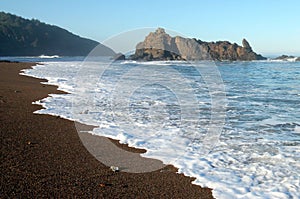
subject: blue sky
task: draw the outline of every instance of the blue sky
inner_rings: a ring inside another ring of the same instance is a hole
[[[200,39],[206,41],[228,40],[240,44],[242,39],[245,38],[249,41],[255,51],[264,55],[291,54],[300,56],[300,0],[253,0],[249,1],[235,0],[193,0],[195,1],[157,0],[146,1],[138,0],[111,0],[107,1],[91,0],[53,0],[49,1],[27,0],[0,0],[0,10],[18,15],[27,18],[35,18],[47,23],[57,25],[81,36],[93,39],[101,42],[107,38],[122,32],[138,28],[149,27],[162,27],[176,31],[186,36]]]

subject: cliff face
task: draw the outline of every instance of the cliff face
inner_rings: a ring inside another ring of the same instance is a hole
[[[178,36],[172,37],[165,32],[163,28],[158,28],[155,32],[151,32],[145,39],[145,40],[137,45],[136,49],[135,54],[131,56],[131,59],[138,60],[205,60],[229,60],[233,61],[238,60],[260,60],[267,59],[259,55],[254,52],[246,39],[242,41],[243,47],[236,44],[232,44],[228,41],[206,42],[199,40],[189,38],[185,38]]]
[[[73,56],[84,56],[88,54],[92,49],[98,45],[102,45],[97,42],[89,39],[82,38],[67,31],[59,27],[43,23],[37,20],[30,20],[19,17],[8,13],[0,12],[0,56],[38,56],[43,54],[48,55]],[[111,56],[115,54],[112,50],[103,45],[99,47],[103,48],[103,55]]]

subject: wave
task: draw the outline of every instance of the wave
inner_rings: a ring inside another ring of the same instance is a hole
[[[215,63],[214,61],[206,60],[201,60],[197,61],[193,60],[186,60],[188,61],[182,60],[177,60],[159,61],[144,61],[128,60],[124,60],[126,61],[122,61],[121,64],[126,64],[143,65],[160,66],[180,65],[187,66],[197,65],[201,64],[216,65],[213,63]]]
[[[247,97],[249,91],[241,87],[237,88],[242,98],[240,104],[231,99],[236,97],[235,91],[229,88],[240,84],[240,79],[234,78],[242,73],[249,74],[256,72],[256,67],[247,67],[240,71],[236,70],[236,66],[241,66],[236,62],[229,66],[224,63],[226,68],[222,75],[228,87],[229,101],[232,112],[227,111],[228,117],[221,139],[212,152],[204,156],[201,151],[204,145],[201,141],[202,137],[192,142],[187,139],[189,135],[182,135],[176,127],[164,128],[159,131],[148,132],[143,130],[143,126],[137,131],[142,123],[138,122],[133,123],[134,132],[129,126],[128,133],[116,124],[123,124],[118,120],[111,120],[110,116],[114,114],[110,109],[109,94],[111,87],[110,82],[101,82],[96,88],[93,81],[83,82],[86,89],[82,90],[82,85],[76,79],[81,62],[44,62],[43,65],[38,65],[30,69],[24,69],[22,75],[48,79],[48,84],[52,84],[69,93],[64,95],[60,94],[51,94],[48,98],[35,102],[45,108],[34,113],[59,116],[66,119],[100,127],[93,130],[93,134],[100,135],[116,139],[131,146],[146,149],[145,157],[158,159],[168,164],[172,164],[179,169],[178,172],[195,178],[194,184],[212,188],[214,197],[219,198],[299,198],[299,182],[298,174],[300,170],[299,160],[300,148],[298,137],[300,132],[299,113],[293,103],[281,103],[277,100],[266,106],[264,102],[254,100]],[[99,64],[88,63],[84,71],[90,80],[99,78],[94,71],[99,69]],[[269,67],[275,64],[261,64],[261,74],[253,85],[268,79],[269,73],[264,73],[264,70],[269,71]],[[131,61],[125,61],[120,64],[152,64],[174,64],[174,61],[141,62]],[[282,89],[279,93],[270,92],[270,97],[282,99],[278,95],[289,98]],[[166,104],[152,98],[153,103],[152,108],[159,107],[163,110]],[[263,94],[264,88],[256,87],[258,96]],[[151,106],[140,103],[138,111]],[[98,106],[94,106],[84,99],[93,99]],[[205,119],[207,115],[203,107],[200,118]],[[291,70],[297,71],[298,67],[291,64]],[[269,116],[261,121],[261,114]],[[270,78],[268,84],[272,85],[274,80]],[[292,82],[284,82],[293,88]],[[122,112],[118,112],[120,117],[125,117]],[[292,75],[295,73],[287,73],[283,75]],[[198,104],[206,103],[205,99]],[[251,106],[246,104],[251,100]],[[74,102],[80,106],[73,106]],[[109,76],[109,80],[115,77]],[[284,64],[280,68],[285,68]],[[145,113],[141,111],[136,113]]]
[[[37,57],[40,57],[38,58],[47,59],[58,58],[61,56],[55,55],[50,56],[48,55],[41,55]]]
[[[186,64],[190,62],[186,61],[174,61],[176,60],[172,61],[141,61],[129,60],[125,60],[127,61],[123,61],[122,64],[133,64],[148,65],[167,65],[182,64]]]
[[[272,62],[296,62],[299,57],[293,57],[291,58],[278,59],[274,59],[270,58],[267,60],[265,61]]]

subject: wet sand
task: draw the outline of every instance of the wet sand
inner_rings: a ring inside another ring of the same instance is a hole
[[[40,84],[42,80],[19,75],[21,69],[29,68],[35,63],[12,63],[0,62],[0,121],[1,143],[1,185],[0,198],[43,198],[47,197],[64,198],[158,198],[212,198],[211,189],[203,188],[192,184],[192,178],[176,173],[176,168],[168,166],[153,172],[141,173],[114,172],[107,166],[103,164],[88,152],[80,139],[73,122],[54,116],[33,114],[34,110],[42,109],[37,105],[32,105],[32,102],[45,98],[50,93],[63,93],[53,86]],[[127,147],[112,140],[115,145],[128,151],[140,153],[145,151]],[[97,136],[93,136],[95,141]]]

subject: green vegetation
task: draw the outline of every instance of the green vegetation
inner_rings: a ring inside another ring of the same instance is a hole
[[[36,19],[29,20],[8,13],[0,12],[0,56],[28,56],[49,55],[72,56],[83,56],[88,54],[93,48],[99,44],[98,42],[88,39],[82,38],[78,36],[73,34],[66,30],[56,26],[50,25],[43,23]],[[113,55],[114,53],[112,50],[104,46],[103,47],[106,55]]]

